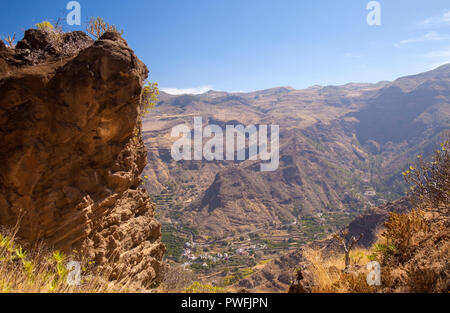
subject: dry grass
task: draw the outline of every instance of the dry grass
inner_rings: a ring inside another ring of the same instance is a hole
[[[218,293],[231,292],[231,290],[224,288],[216,286],[203,282],[198,281],[199,277],[191,270],[187,269],[183,266],[172,262],[165,262],[162,273],[162,281],[158,288],[153,291],[160,293]]]
[[[80,284],[74,285],[69,283],[69,277],[73,277],[73,273],[68,269],[67,265],[71,258],[58,251],[51,251],[42,244],[38,245],[27,251],[17,242],[21,240],[16,235],[17,231],[10,231],[2,229],[0,232],[0,293],[97,293],[120,292],[126,292],[127,290],[119,285],[111,283],[107,280],[108,275],[103,275],[96,270],[93,262],[81,262],[81,277]]]
[[[196,280],[196,276],[191,269],[187,269],[181,265],[176,264],[171,262],[167,262],[163,264],[162,275],[162,281],[157,291],[161,293],[171,293],[182,292],[191,285]]]
[[[184,290],[184,292],[189,293],[225,293],[226,290],[224,288],[215,286],[208,284],[204,284],[196,281],[192,283],[189,287]]]
[[[345,254],[334,255],[330,258],[325,258],[320,250],[316,250],[309,248],[304,250],[303,254],[311,266],[312,273],[314,277],[314,286],[312,291],[315,293],[326,293],[330,292],[335,293],[364,292],[374,292],[373,288],[367,285],[365,273],[344,273],[345,265]],[[372,252],[368,249],[355,248],[350,254],[350,266],[353,268],[364,268],[369,261],[368,256]]]

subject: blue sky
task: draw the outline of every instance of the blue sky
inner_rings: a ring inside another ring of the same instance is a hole
[[[150,68],[150,79],[159,83],[161,89],[172,88],[172,92],[182,92],[186,88],[190,92],[201,92],[209,89],[231,91],[249,91],[281,86],[291,86],[299,89],[314,85],[344,84],[348,82],[376,82],[382,80],[392,80],[400,76],[422,72],[450,61],[450,4],[448,0],[380,0],[382,26],[369,26],[366,21],[368,0],[307,0],[129,0],[80,0],[83,24],[91,16],[100,16],[124,30],[124,37],[137,54]],[[24,30],[43,20],[55,20],[59,17],[65,17],[68,12],[65,8],[69,0],[25,1],[3,1],[0,13],[0,36],[17,33],[20,38]],[[66,30],[84,29],[84,25],[80,27],[65,25]]]

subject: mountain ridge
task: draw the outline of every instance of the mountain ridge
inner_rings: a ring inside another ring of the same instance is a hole
[[[268,88],[249,91],[228,91],[216,90],[212,89],[205,92],[201,94],[195,94],[185,93],[180,96],[189,95],[202,96],[202,95],[219,93],[228,94],[245,94],[262,93],[272,91],[284,90],[291,91],[298,91],[310,89],[320,89],[328,87],[346,87],[374,85],[384,85],[389,84],[395,81],[382,80],[377,82],[372,83],[364,82],[351,82],[339,85],[321,85],[317,84],[313,85],[303,88],[298,89],[290,86],[280,86]],[[423,75],[427,73],[434,73],[442,71],[447,72],[450,67],[450,63],[441,65],[436,68],[419,74],[415,74],[403,76],[396,79],[396,80],[412,78],[418,75]],[[168,95],[176,97],[181,95],[176,95],[165,92],[164,89],[159,92],[163,95]]]

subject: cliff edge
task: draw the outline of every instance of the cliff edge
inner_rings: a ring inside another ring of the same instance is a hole
[[[140,188],[142,182],[140,175],[147,162],[147,152],[140,136],[139,119],[142,87],[149,71],[118,33],[107,32],[96,42],[82,32],[60,34],[56,41],[48,32],[29,29],[14,50],[0,43],[0,226],[13,227],[21,215],[19,237],[30,244],[41,241],[56,249],[68,252],[78,251],[108,273],[111,280],[122,280],[138,288],[146,288],[158,281],[162,257],[165,249],[161,241],[161,226],[154,218],[155,207],[144,189]]]

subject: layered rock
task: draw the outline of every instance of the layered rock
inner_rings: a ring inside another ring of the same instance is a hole
[[[25,38],[17,44],[16,49],[0,48],[0,225],[13,226],[21,215],[19,236],[30,244],[42,240],[54,248],[69,252],[78,251],[109,273],[111,279],[118,280],[124,279],[137,287],[148,287],[158,279],[164,247],[161,241],[160,225],[154,218],[154,207],[146,191],[140,187],[142,182],[140,175],[147,162],[145,146],[142,142],[138,125],[142,86],[148,74],[147,68],[136,56],[119,34],[107,33],[94,43],[85,33],[77,32],[64,34],[55,42],[48,32],[34,30],[25,32]]]

